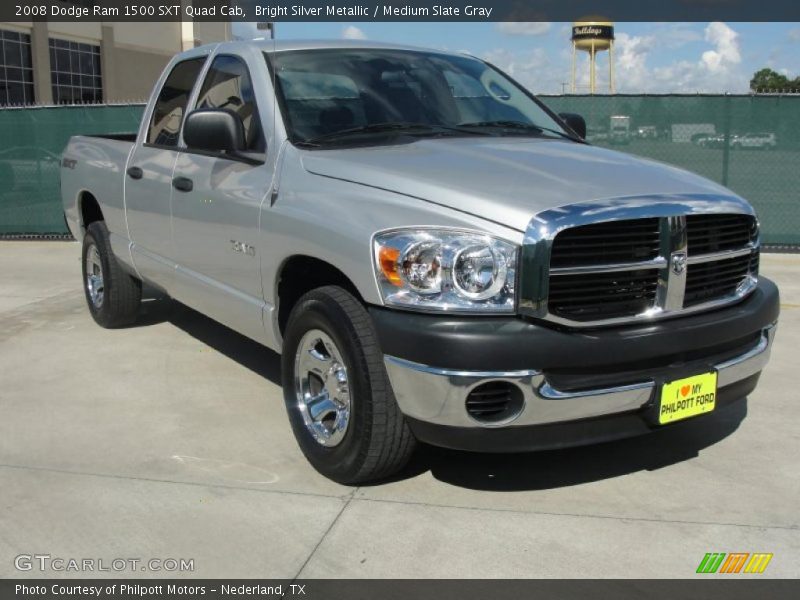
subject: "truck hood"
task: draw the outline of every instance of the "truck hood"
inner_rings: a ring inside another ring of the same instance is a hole
[[[559,140],[506,137],[502,138],[449,138],[425,139],[406,144],[302,152],[302,164],[308,172],[399,193],[486,218],[523,232],[534,213],[563,205],[612,198],[685,194],[710,194],[731,197],[730,191],[704,178],[671,166],[598,147]]]

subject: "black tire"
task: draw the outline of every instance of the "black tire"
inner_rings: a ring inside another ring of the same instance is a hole
[[[89,310],[96,323],[105,328],[117,328],[132,324],[136,320],[141,300],[141,282],[127,273],[118,262],[111,250],[108,229],[103,221],[96,221],[89,225],[83,240],[82,257],[82,270],[85,296]],[[102,283],[102,298],[99,303],[93,300],[89,285],[87,257],[93,248],[97,249],[101,269]]]
[[[383,362],[383,357],[371,319],[364,307],[352,294],[337,286],[326,286],[307,293],[297,302],[290,315],[286,329],[282,357],[282,378],[285,402],[293,432],[302,451],[313,467],[323,475],[341,484],[352,485],[388,477],[404,467],[415,449],[416,442],[396,402]],[[314,330],[320,330],[331,339],[340,353],[346,368],[350,395],[350,420],[339,444],[332,447],[321,444],[305,424],[299,403],[295,380],[295,366],[298,348],[305,335]]]

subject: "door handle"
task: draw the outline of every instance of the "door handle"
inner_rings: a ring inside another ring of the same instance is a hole
[[[127,173],[130,178],[140,180],[143,176],[143,171],[140,167],[132,166],[127,169]]]
[[[184,177],[175,177],[172,181],[173,187],[179,191],[188,192],[192,191],[193,187],[193,182],[191,179]]]

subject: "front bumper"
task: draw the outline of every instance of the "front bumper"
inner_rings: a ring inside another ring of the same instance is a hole
[[[487,451],[504,451],[567,446],[634,435],[654,429],[657,392],[664,382],[711,370],[718,371],[718,407],[749,395],[769,357],[779,311],[777,286],[762,277],[757,289],[744,301],[717,311],[645,325],[583,331],[562,330],[518,318],[444,317],[371,309],[385,357],[386,368],[399,405],[419,439],[442,446]],[[472,390],[489,381],[506,381],[523,392],[523,410],[498,423],[477,422],[466,410],[465,401]]]

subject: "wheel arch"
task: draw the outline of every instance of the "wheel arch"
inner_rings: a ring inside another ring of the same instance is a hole
[[[94,222],[105,220],[103,213],[98,200],[89,190],[82,190],[78,195],[77,203],[78,207],[79,222],[81,230],[85,233],[89,225]]]
[[[328,261],[304,254],[296,254],[286,258],[278,268],[275,280],[275,289],[277,329],[282,337],[291,311],[301,297],[309,291],[328,285],[336,285],[345,289],[364,304],[364,299],[352,279],[345,274],[343,270]]]

